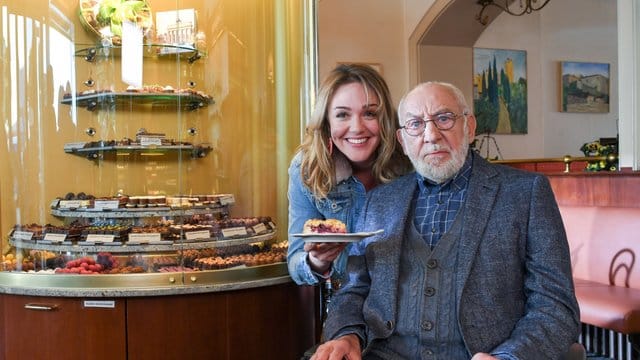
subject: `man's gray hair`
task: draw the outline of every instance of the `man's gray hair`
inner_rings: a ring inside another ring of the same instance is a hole
[[[446,88],[451,94],[455,97],[458,104],[461,108],[463,113],[465,114],[469,113],[469,107],[467,103],[466,99],[464,95],[460,89],[451,83],[435,81],[428,81],[417,85],[403,96],[399,103],[398,108],[398,118],[402,126],[403,114],[403,109],[407,96],[416,90],[421,88],[434,86],[438,86]]]

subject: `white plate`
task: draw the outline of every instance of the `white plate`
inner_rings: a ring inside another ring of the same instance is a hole
[[[305,242],[347,242],[357,242],[367,237],[382,233],[385,231],[381,229],[371,232],[349,233],[340,234],[338,233],[310,233],[290,234],[293,236],[302,237]]]

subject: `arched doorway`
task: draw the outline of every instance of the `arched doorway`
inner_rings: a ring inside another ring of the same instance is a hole
[[[427,55],[430,46],[467,48],[471,49],[478,38],[486,27],[481,24],[475,19],[480,7],[472,0],[436,0],[426,12],[409,39],[409,82],[411,86],[427,79],[423,70]],[[487,26],[502,12],[494,7],[490,7],[484,12],[487,16]]]

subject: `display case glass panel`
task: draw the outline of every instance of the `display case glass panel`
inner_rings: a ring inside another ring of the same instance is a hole
[[[233,270],[272,265],[278,267],[254,274],[286,275],[287,166],[299,141],[308,101],[304,80],[314,76],[313,63],[303,56],[313,44],[304,43],[313,31],[308,22],[311,2],[264,0],[174,0],[3,1],[0,10],[2,93],[0,144],[0,216],[2,272],[14,274],[35,273],[47,276],[90,274],[102,277],[132,273],[153,276],[162,273]],[[146,278],[137,276],[134,282],[138,287]]]

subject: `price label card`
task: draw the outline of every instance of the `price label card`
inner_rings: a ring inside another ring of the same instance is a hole
[[[118,209],[119,205],[119,201],[117,200],[95,200],[94,203],[94,209],[99,210],[113,210]]]
[[[259,234],[264,233],[268,231],[267,227],[262,223],[260,223],[254,226],[253,225],[253,229],[256,234]]]
[[[68,143],[64,144],[64,150],[67,151],[67,150],[70,151],[78,149],[82,149],[87,144],[84,142],[74,142],[72,143]]]
[[[209,230],[205,230],[201,231],[195,231],[185,232],[185,237],[187,240],[210,239],[211,235]]]
[[[113,300],[84,300],[83,305],[86,308],[115,308],[115,301]]]
[[[13,237],[14,239],[25,240],[32,240],[34,234],[33,232],[23,231],[16,231],[13,233]]]
[[[161,138],[155,137],[140,137],[140,142],[141,146],[158,146],[162,145]]]
[[[101,234],[88,234],[87,237],[86,241],[89,242],[113,242],[115,237],[115,235]]]
[[[225,238],[242,236],[246,236],[248,235],[247,231],[245,227],[235,227],[231,228],[228,228],[222,229],[222,233]]]
[[[130,233],[128,236],[129,243],[143,243],[156,242],[161,240],[161,234],[159,233]]]
[[[220,204],[224,206],[224,205],[228,205],[236,203],[235,202],[235,200],[234,195],[230,194],[220,195]]]
[[[65,241],[67,236],[66,234],[54,233],[47,233],[44,235],[44,239],[45,241],[58,242],[63,242]]]
[[[274,230],[276,229],[276,227],[275,223],[274,223],[270,221],[269,223],[270,227]]]
[[[59,204],[59,208],[64,209],[80,208],[83,204],[83,201],[81,200],[61,200]]]
[[[51,202],[50,207],[52,209],[56,209],[54,208],[58,207],[59,203],[60,203],[60,199],[55,199]]]

